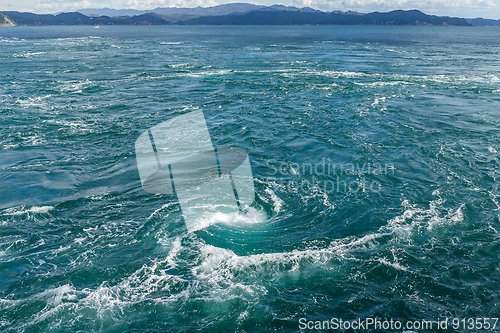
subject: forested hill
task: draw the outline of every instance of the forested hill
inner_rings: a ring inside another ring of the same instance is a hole
[[[258,9],[250,12],[207,16],[178,14],[170,15],[164,15],[156,13],[146,13],[141,15],[112,17],[106,16],[89,16],[76,12],[57,14],[59,15],[25,13],[10,11],[1,12],[4,22],[12,22],[8,25],[40,26],[47,25],[167,25],[171,24],[188,25],[438,25],[467,26],[471,25],[467,20],[460,18],[444,17],[429,15],[417,10],[404,11],[398,10],[386,13],[375,12],[366,14],[334,12],[328,13],[316,11],[299,10],[295,11],[287,10],[266,10]]]
[[[329,25],[443,25],[466,26],[470,25],[466,20],[462,18],[440,17],[426,14],[420,11],[416,10],[405,11],[401,10],[397,10],[386,13],[375,12],[361,15],[348,15],[341,13],[307,12],[289,11],[253,11],[244,15],[205,16],[184,21],[180,21],[179,24],[223,25]]]

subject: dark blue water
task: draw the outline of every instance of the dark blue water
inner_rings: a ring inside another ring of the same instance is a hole
[[[236,332],[300,331],[300,319],[314,320],[376,318],[400,321],[500,317],[500,220],[500,29],[488,28],[415,27],[164,27],[0,27],[0,332]],[[205,221],[198,231],[187,232],[176,196],[147,194],[141,187],[133,145],[140,134],[157,124],[192,110],[203,110],[214,146],[235,146],[248,151],[255,180],[256,201],[246,213],[219,215]]]

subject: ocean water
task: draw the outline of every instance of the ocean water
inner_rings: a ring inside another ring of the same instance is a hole
[[[402,321],[500,317],[500,30],[496,28],[418,27],[203,27],[21,27],[0,29],[0,332],[298,332],[301,321],[375,318]],[[249,154],[254,176],[255,202],[242,213],[213,215],[195,232],[187,232],[176,196],[147,194],[141,187],[133,145],[140,134],[159,123],[193,110],[203,110],[214,147],[243,147]],[[427,330],[409,330],[405,332],[439,331],[436,326]],[[472,331],[459,327],[451,332]]]

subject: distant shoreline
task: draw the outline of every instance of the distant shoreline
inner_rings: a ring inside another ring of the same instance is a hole
[[[297,10],[266,10],[259,8],[246,12],[238,12],[220,15],[180,14],[179,13],[166,15],[152,12],[139,15],[110,17],[103,15],[99,16],[87,15],[78,12],[62,13],[57,15],[26,13],[11,11],[0,12],[0,26],[92,26],[123,25],[284,25],[359,25],[382,26],[457,26],[488,25],[495,20],[475,19],[467,20],[463,18],[429,15],[417,10],[397,10],[385,13],[376,12],[364,14],[352,12],[332,12],[328,13],[314,10],[303,9]]]

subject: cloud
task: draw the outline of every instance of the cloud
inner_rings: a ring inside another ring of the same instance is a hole
[[[297,0],[293,2],[293,5],[300,8],[301,7],[309,7],[313,8],[317,7],[317,2],[310,0]]]
[[[197,6],[206,7],[215,6],[219,4],[213,0],[126,0],[124,8],[130,8],[142,10],[153,9],[159,7],[199,7]]]
[[[196,7],[200,6],[205,7],[215,6],[219,4],[213,0],[122,0],[60,0],[0,0],[0,11],[7,11],[11,10],[41,13],[52,13],[70,11],[86,8],[104,8],[127,9],[133,9],[144,10],[153,9],[159,7]]]
[[[484,16],[492,18],[500,18],[500,5],[497,1],[489,0],[481,0],[477,1],[469,0],[328,0],[319,5],[320,9],[327,10],[333,10],[337,9],[344,10],[353,10],[361,12],[384,11],[399,9],[407,10],[412,9],[418,9],[430,14],[466,17],[471,17]]]

